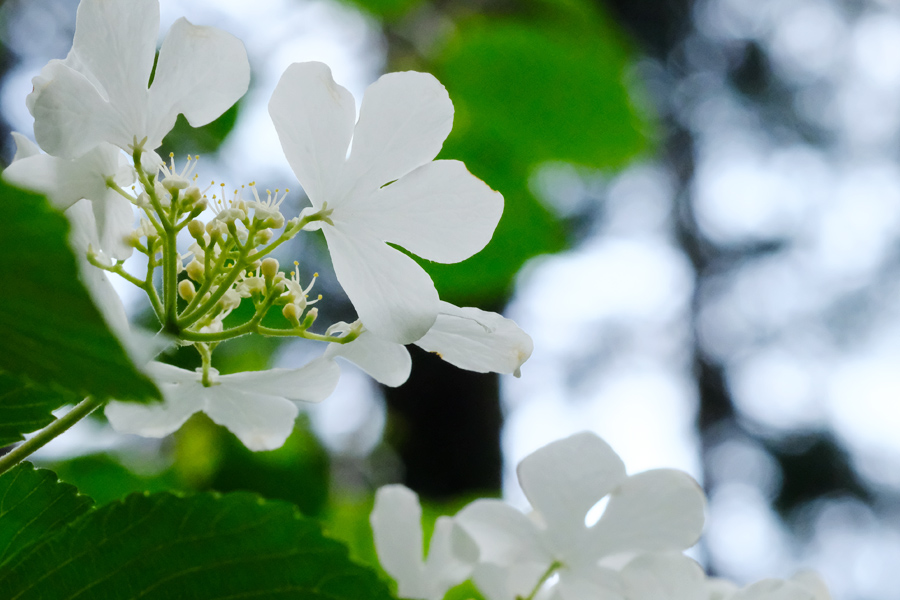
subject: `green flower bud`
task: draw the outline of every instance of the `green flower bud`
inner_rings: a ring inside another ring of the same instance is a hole
[[[192,282],[187,279],[183,279],[178,285],[178,293],[180,297],[184,300],[189,302],[195,297],[196,291]]]
[[[261,273],[267,282],[271,282],[275,277],[279,269],[279,264],[276,258],[268,257],[263,260],[261,264]]]
[[[203,282],[205,272],[204,265],[195,258],[185,268],[187,274],[189,278],[199,283]]]
[[[187,226],[189,232],[192,237],[198,241],[203,240],[204,228],[204,224],[200,221],[195,219],[189,222]]]

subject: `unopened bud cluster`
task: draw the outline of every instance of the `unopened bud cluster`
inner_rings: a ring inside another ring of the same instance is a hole
[[[135,141],[132,155],[137,184],[128,192],[109,182],[109,186],[130,200],[143,213],[138,227],[127,236],[126,241],[149,259],[145,279],[126,278],[146,292],[164,329],[182,343],[196,345],[206,365],[218,343],[249,333],[278,336],[293,336],[344,344],[359,334],[343,332],[321,335],[310,332],[319,312],[311,306],[323,297],[309,298],[318,273],[302,284],[299,262],[289,274],[282,272],[277,259],[268,255],[312,222],[327,219],[331,211],[305,212],[293,219],[286,220],[280,208],[289,190],[267,191],[262,198],[254,182],[226,194],[226,186],[213,181],[203,189],[197,184],[199,177],[195,171],[200,156],[188,156],[182,169],[177,171],[172,154],[169,164],[160,163],[157,172],[148,172],[142,143]],[[252,302],[254,309],[250,319],[226,328],[223,321],[245,300]],[[285,328],[262,327],[261,322],[272,307],[281,307]],[[193,240],[185,254],[178,253],[177,236],[184,229]],[[121,263],[110,266],[93,260],[98,267],[123,274]],[[162,269],[162,286],[158,289],[154,275],[157,269]]]

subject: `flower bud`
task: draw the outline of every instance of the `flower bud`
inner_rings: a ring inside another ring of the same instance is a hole
[[[195,297],[196,291],[193,284],[190,280],[184,279],[178,285],[178,293],[180,297],[184,300],[189,302]]]
[[[199,241],[203,239],[204,229],[204,224],[200,221],[195,219],[189,222],[187,227],[190,234],[193,238]]]
[[[187,274],[189,278],[199,283],[203,281],[204,277],[205,270],[204,265],[195,258],[187,265],[185,269]]]
[[[275,277],[279,269],[279,264],[276,258],[268,257],[263,260],[261,264],[261,273],[267,282],[271,282]]]
[[[303,329],[307,329],[312,326],[317,317],[318,309],[314,307],[308,311],[302,325]]]
[[[192,206],[201,200],[202,194],[200,190],[195,186],[191,186],[186,189],[183,195],[183,201],[184,205],[189,207]]]
[[[294,304],[290,303],[284,306],[282,310],[282,314],[289,322],[295,326],[299,326],[298,320],[301,313],[300,309]]]
[[[268,243],[274,236],[272,229],[263,229],[257,233],[256,240],[256,245],[264,245]]]

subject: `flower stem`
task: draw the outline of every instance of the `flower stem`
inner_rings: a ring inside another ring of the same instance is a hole
[[[537,593],[544,584],[557,570],[563,566],[561,562],[557,561],[554,561],[541,577],[531,592],[527,597],[517,596],[515,600],[533,600]]]
[[[0,458],[0,474],[8,471],[41,447],[66,431],[76,423],[88,415],[103,404],[102,400],[92,397],[88,397],[63,416],[57,419],[26,441],[5,455]]]

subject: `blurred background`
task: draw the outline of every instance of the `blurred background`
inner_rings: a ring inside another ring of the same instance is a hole
[[[659,467],[683,468],[704,484],[710,500],[706,533],[693,554],[713,573],[744,582],[810,567],[821,571],[837,600],[893,599],[900,589],[900,80],[900,6],[890,0],[315,0],[161,0],[163,34],[177,17],[222,28],[244,40],[254,72],[250,92],[235,108],[199,131],[180,121],[162,149],[201,155],[200,176],[234,185],[256,180],[261,188],[296,187],[265,108],[281,72],[292,62],[320,59],[357,98],[383,71],[432,71],[448,89],[456,108],[455,126],[441,157],[459,159],[507,199],[504,216],[489,248],[461,265],[426,265],[446,301],[504,312],[534,337],[535,351],[519,379],[462,372],[415,348],[413,375],[400,389],[383,389],[348,364],[335,396],[307,410],[283,450],[253,454],[203,416],[196,416],[173,438],[157,441],[114,434],[98,416],[45,448],[39,459],[102,503],[142,489],[246,489],[297,503],[368,563],[374,560],[366,518],[376,486],[402,481],[424,496],[430,520],[478,495],[500,495],[525,508],[513,471],[518,460],[548,442],[588,427],[608,440],[633,472]],[[0,8],[0,113],[6,162],[14,151],[9,129],[32,135],[32,120],[23,103],[32,78],[49,59],[64,57],[71,45],[77,3],[73,0],[6,0]],[[300,364],[322,350],[301,343],[240,339],[222,347],[215,356],[220,372]],[[278,257],[321,272],[322,322],[354,317],[336,284],[319,234],[306,236]],[[121,287],[134,319],[153,326],[140,297]],[[198,363],[191,350],[164,358],[187,368]],[[299,188],[288,196],[296,211],[308,203]]]

